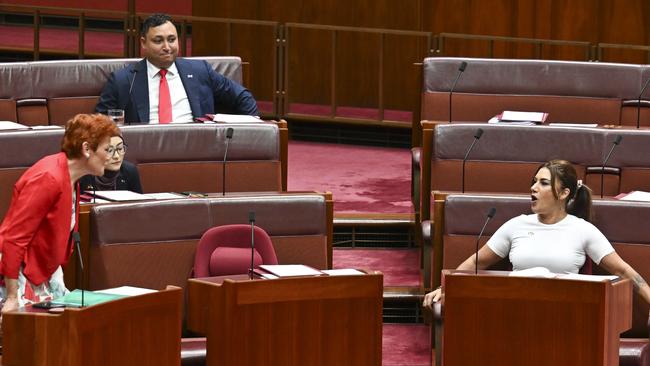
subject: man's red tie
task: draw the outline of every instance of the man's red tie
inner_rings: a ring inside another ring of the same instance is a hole
[[[159,93],[159,102],[158,111],[159,123],[162,124],[170,123],[172,120],[172,112],[170,92],[168,84],[166,77],[168,70],[162,68],[159,72],[160,76]]]

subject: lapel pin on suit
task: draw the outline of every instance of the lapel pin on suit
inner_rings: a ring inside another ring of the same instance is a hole
[[[188,73],[187,78],[193,78],[193,74],[189,74]]]

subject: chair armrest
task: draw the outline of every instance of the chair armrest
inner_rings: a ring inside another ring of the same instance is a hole
[[[412,164],[413,166],[417,166],[419,168],[421,156],[421,148],[419,147],[415,147],[411,149],[412,160]]]
[[[421,155],[421,147],[415,147],[411,149],[412,163],[411,188],[411,195],[412,203],[417,217],[418,216],[420,205],[420,175],[421,169],[420,165]]]
[[[420,224],[420,236],[422,252],[423,285],[425,289],[430,289],[432,285],[431,281],[432,277],[432,271],[434,267],[433,262],[433,244],[431,234],[431,221],[426,220]]]

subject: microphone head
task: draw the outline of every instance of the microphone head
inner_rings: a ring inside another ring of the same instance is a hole
[[[467,62],[463,61],[460,65],[458,71],[463,72],[464,72],[467,66]]]
[[[613,143],[615,145],[619,145],[623,137],[621,136],[623,135],[617,135]]]
[[[228,127],[230,128],[227,128],[226,133],[226,137],[227,139],[231,139],[233,137],[234,129],[232,127]]]
[[[255,212],[253,211],[249,211],[249,216],[248,214],[249,220],[250,224],[251,223],[255,222]]]
[[[76,242],[80,242],[80,236],[79,232],[75,231],[74,231],[72,235],[73,241]]]
[[[496,208],[493,207],[489,209],[487,216],[489,218],[493,218],[495,216],[496,212]]]
[[[478,128],[475,133],[474,136],[475,139],[480,139],[483,134],[484,131],[480,128]]]

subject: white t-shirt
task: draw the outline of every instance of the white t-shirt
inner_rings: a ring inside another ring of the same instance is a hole
[[[569,214],[562,220],[554,224],[544,224],[539,221],[536,214],[518,216],[511,219],[499,228],[486,244],[501,258],[508,256],[514,270],[522,270],[534,267],[544,267],[555,273],[578,273],[585,261],[585,254],[589,256],[595,264],[599,264],[603,257],[615,251],[607,239],[593,224]]]

